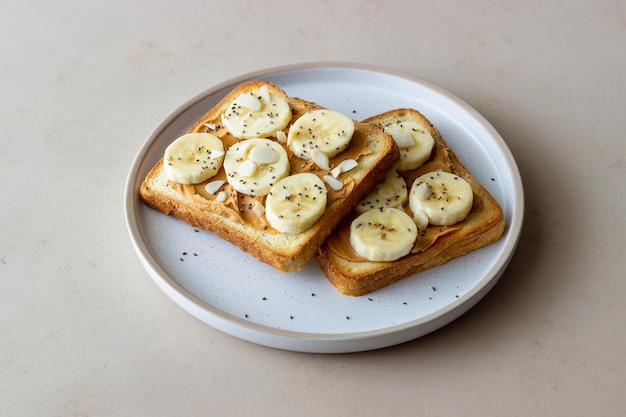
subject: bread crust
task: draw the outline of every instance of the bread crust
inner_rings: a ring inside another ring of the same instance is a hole
[[[502,209],[497,202],[471,174],[448,145],[438,131],[421,113],[413,109],[396,109],[364,120],[364,122],[381,125],[395,120],[414,120],[428,128],[436,142],[436,146],[448,149],[449,160],[454,171],[471,185],[475,200],[480,209],[476,211],[472,211],[466,220],[460,224],[460,228],[452,233],[439,237],[434,244],[422,252],[410,254],[392,262],[355,261],[344,258],[333,252],[325,241],[315,255],[317,260],[327,279],[343,294],[361,296],[394,283],[411,275],[445,263],[455,258],[496,241],[502,236],[505,227]]]
[[[266,232],[242,223],[225,215],[223,204],[208,200],[202,204],[196,204],[190,199],[186,198],[170,184],[163,170],[163,159],[156,163],[148,173],[140,188],[140,195],[146,205],[165,214],[182,220],[194,227],[212,232],[263,262],[283,272],[293,272],[303,269],[325,239],[341,221],[376,184],[396,162],[399,157],[399,151],[393,139],[380,128],[374,125],[355,121],[355,135],[364,135],[372,152],[359,160],[359,167],[349,173],[354,180],[354,186],[345,197],[329,203],[325,212],[313,227],[297,235],[280,234],[275,231]],[[187,132],[199,132],[205,130],[205,124],[221,124],[221,115],[227,108],[232,100],[244,92],[255,90],[265,85],[271,93],[286,98],[294,114],[292,123],[297,115],[309,110],[323,108],[316,104],[297,97],[291,97],[272,83],[256,80],[238,85],[196,122]]]

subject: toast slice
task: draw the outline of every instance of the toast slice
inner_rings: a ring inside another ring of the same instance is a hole
[[[285,99],[291,111],[291,120],[280,131],[263,137],[281,145],[287,153],[289,160],[289,175],[305,172],[313,173],[324,180],[328,193],[326,207],[317,221],[306,230],[295,233],[280,232],[268,224],[264,206],[267,202],[267,196],[247,195],[236,190],[229,182],[222,166],[214,177],[199,184],[184,185],[171,180],[165,171],[163,158],[149,171],[140,188],[140,196],[149,207],[182,220],[194,227],[212,232],[263,262],[283,272],[300,271],[314,255],[316,250],[332,231],[341,221],[398,160],[399,152],[394,140],[380,128],[372,124],[354,121],[354,132],[347,148],[337,155],[330,157],[328,166],[321,168],[315,163],[296,156],[285,142],[286,135],[294,121],[311,110],[322,110],[321,106],[297,97],[290,97],[273,83],[257,80],[240,84],[231,91],[192,126],[187,133],[209,132],[218,137],[224,144],[224,150],[241,141],[241,134],[233,135],[226,126],[223,117],[242,94],[256,95],[259,91]],[[205,186],[216,178],[224,180],[221,190],[227,198],[225,202],[206,192]],[[357,161],[356,166],[345,172],[331,171],[346,159]],[[328,185],[328,176],[336,177],[341,188],[337,190]]]
[[[347,295],[360,296],[382,288],[413,274],[436,266],[498,240],[504,232],[504,219],[502,210],[494,198],[479,184],[446,143],[435,127],[418,111],[411,109],[397,109],[363,120],[365,122],[381,126],[400,121],[412,121],[417,122],[429,131],[434,140],[434,147],[427,161],[416,169],[399,173],[410,190],[413,180],[423,174],[439,170],[450,172],[466,180],[471,187],[473,198],[471,209],[466,218],[453,225],[445,226],[428,225],[425,229],[419,231],[414,247],[409,254],[392,261],[369,261],[356,254],[349,243],[350,225],[358,214],[353,212],[319,249],[316,257],[325,275],[338,291]],[[402,208],[412,217],[408,202]]]

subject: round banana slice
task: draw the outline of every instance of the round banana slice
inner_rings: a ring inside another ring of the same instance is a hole
[[[425,213],[428,219],[428,223],[435,225],[452,225],[466,218],[472,208],[473,200],[473,193],[470,184],[462,178],[454,174],[442,171],[437,171],[425,174],[415,179],[412,185],[409,196],[409,206],[413,213]]]
[[[412,249],[418,233],[417,228],[413,220],[405,211],[395,208],[381,208],[367,210],[351,222],[349,243],[357,254],[371,261],[394,261],[409,253]]]
[[[325,213],[327,198],[327,190],[323,182],[317,175],[310,173],[301,173],[286,177],[274,185],[266,198],[266,210],[265,215],[268,222],[272,227],[282,233],[291,234],[298,234],[310,228]]]
[[[263,196],[267,194],[273,185],[289,174],[290,166],[287,153],[283,147],[273,140],[261,138],[254,138],[238,142],[227,149],[223,163],[228,183],[241,193],[253,196]]]
[[[360,202],[355,209],[358,213],[362,213],[369,209],[378,208],[387,208],[385,207],[397,208],[401,207],[408,199],[408,192],[406,184],[403,178],[394,170],[388,172],[385,178],[375,186],[375,188]]]
[[[400,172],[416,169],[426,161],[430,157],[434,144],[434,139],[428,130],[416,122],[405,122],[400,121],[388,124],[384,126],[384,131],[392,136],[400,148],[400,159],[396,168]]]
[[[174,140],[165,150],[163,168],[168,179],[174,182],[182,184],[197,184],[205,181],[213,177],[221,167],[224,159],[224,149],[222,141],[217,137],[209,133],[188,133]]]
[[[287,142],[294,154],[302,159],[309,160],[313,159],[317,163],[321,158],[315,153],[321,151],[326,157],[331,158],[343,151],[349,144],[355,129],[353,120],[346,116],[336,111],[324,109],[308,111],[297,119],[291,126],[288,133]]]
[[[222,121],[230,133],[236,137],[244,139],[255,138],[265,138],[275,135],[277,131],[284,129],[290,121],[292,116],[291,109],[286,99],[280,96],[270,93],[266,86],[262,86],[259,90],[243,93],[230,103],[229,107],[222,115]]]

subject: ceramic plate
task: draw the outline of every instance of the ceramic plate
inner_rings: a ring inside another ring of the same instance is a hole
[[[520,176],[514,160],[503,139],[483,117],[461,100],[445,90],[417,77],[382,68],[347,64],[316,64],[283,67],[248,74],[213,87],[180,106],[156,128],[139,151],[131,167],[125,192],[126,219],[132,242],[143,265],[157,284],[174,302],[203,322],[233,336],[262,345],[294,351],[326,353],[353,352],[382,348],[415,339],[445,325],[471,308],[493,287],[509,263],[520,236],[523,212],[523,194]],[[353,297],[340,294],[327,281],[313,259],[303,271],[296,273],[279,273],[210,233],[197,230],[174,218],[167,217],[144,206],[138,197],[139,185],[150,168],[158,161],[167,145],[186,130],[234,86],[248,79],[262,79],[273,82],[292,96],[299,96],[359,120],[398,107],[411,107],[419,110],[436,126],[461,160],[502,206],[507,226],[503,237],[496,243],[362,297]]]

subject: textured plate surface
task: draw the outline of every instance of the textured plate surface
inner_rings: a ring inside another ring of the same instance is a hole
[[[454,95],[420,78],[383,68],[358,65],[326,63],[275,68],[245,75],[225,82],[202,93],[182,105],[157,127],[137,154],[128,177],[125,193],[125,213],[131,240],[143,265],[160,288],[175,302],[195,317],[224,332],[255,343],[287,350],[324,353],[356,352],[386,347],[417,338],[445,325],[471,308],[492,288],[505,270],[517,245],[523,220],[523,193],[521,179],[515,162],[503,139],[481,115]],[[343,113],[359,120],[394,108],[411,107],[420,111],[434,124],[470,171],[500,203],[505,214],[506,228],[504,236],[496,243],[363,297],[352,297],[339,294],[326,280],[313,259],[302,272],[287,274],[277,272],[208,232],[195,230],[177,219],[166,217],[144,206],[138,198],[139,185],[150,168],[158,161],[167,145],[186,130],[234,86],[248,79],[262,79],[273,82],[292,96],[298,96]]]

